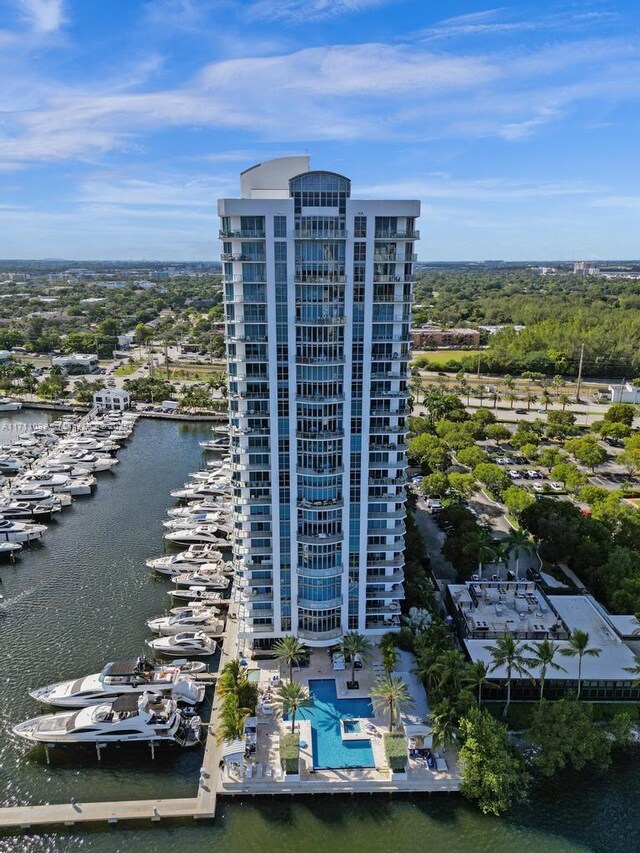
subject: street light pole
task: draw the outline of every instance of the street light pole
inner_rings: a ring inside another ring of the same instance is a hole
[[[580,391],[582,379],[583,362],[585,346],[583,342],[581,346],[579,365],[578,370],[576,392],[576,402],[580,402]]]

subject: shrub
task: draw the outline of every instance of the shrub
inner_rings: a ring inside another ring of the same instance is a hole
[[[281,764],[285,773],[290,774],[297,774],[299,770],[300,739],[298,734],[294,734],[287,732],[280,735],[279,745]]]
[[[400,772],[405,770],[407,759],[407,744],[405,736],[398,732],[389,733],[387,732],[384,737],[384,745],[386,758],[391,769],[395,772]]]

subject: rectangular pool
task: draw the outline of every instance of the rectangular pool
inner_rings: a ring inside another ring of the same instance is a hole
[[[298,717],[311,721],[312,733],[312,747],[314,768],[320,769],[335,768],[374,767],[375,763],[370,739],[343,741],[341,733],[341,719],[371,718],[375,715],[369,698],[337,699],[335,679],[309,680],[309,687],[312,698],[312,705],[300,710]]]

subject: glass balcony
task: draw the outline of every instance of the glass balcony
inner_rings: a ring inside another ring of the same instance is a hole
[[[343,634],[343,628],[338,628],[330,629],[323,632],[312,631],[301,628],[298,628],[298,638],[313,642],[320,642],[340,638]]]
[[[308,239],[312,240],[333,239],[345,239],[349,236],[347,230],[343,229],[330,229],[328,230],[295,230],[294,235],[294,239]]]
[[[375,239],[383,239],[387,240],[392,239],[403,239],[412,240],[421,238],[419,230],[407,230],[403,231],[383,229],[376,229],[374,235]]]
[[[235,230],[221,230],[219,232],[219,237],[222,239],[264,239],[266,235],[264,230],[243,229]]]

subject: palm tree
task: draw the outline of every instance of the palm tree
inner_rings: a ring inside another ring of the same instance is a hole
[[[527,392],[525,399],[526,399],[527,407],[527,411],[531,411],[530,410],[531,405],[535,403],[537,400],[537,396],[531,392]]]
[[[510,556],[510,549],[504,540],[501,540],[493,549],[494,553],[493,557],[493,561],[499,568],[501,564],[505,566],[505,572],[508,567]]]
[[[545,412],[548,410],[548,405],[552,402],[552,398],[548,391],[548,390],[545,389],[542,395],[542,400],[544,404]]]
[[[457,695],[463,687],[465,670],[464,659],[458,650],[453,648],[437,656],[428,668],[427,672],[430,680],[433,679],[433,683],[441,690],[451,695]]]
[[[366,662],[371,656],[372,652],[372,646],[368,639],[363,635],[355,631],[350,631],[343,637],[342,644],[342,652],[345,658],[350,658],[351,664],[351,683],[355,682],[355,672],[356,658],[359,657],[362,662]]]
[[[482,691],[484,686],[496,687],[496,685],[488,679],[488,670],[486,665],[483,660],[478,660],[467,665],[464,675],[466,684],[473,689],[477,687],[478,695],[478,705],[482,704]]]
[[[386,674],[389,675],[394,671],[398,660],[398,652],[395,645],[395,635],[391,633],[383,635],[380,642],[380,646],[382,657],[382,664]]]
[[[493,672],[500,668],[506,669],[507,700],[502,715],[507,716],[511,698],[511,682],[514,673],[521,677],[532,678],[531,674],[527,668],[529,662],[524,653],[524,648],[521,642],[514,639],[511,634],[506,634],[497,640],[493,646],[485,646],[485,650],[490,652],[492,662],[489,671]]]
[[[514,405],[514,404],[518,399],[518,395],[511,391],[506,394],[505,395],[505,399],[509,400],[510,402],[510,408],[513,409]]]
[[[388,711],[389,715],[389,732],[392,732],[397,715],[412,708],[414,704],[405,682],[399,675],[388,675],[375,682],[371,690],[372,701],[376,714]]]
[[[482,579],[482,572],[484,563],[491,561],[494,555],[494,549],[491,543],[492,533],[486,528],[480,528],[471,535],[464,550],[468,553],[474,556],[478,564],[478,571],[479,579]]]
[[[287,665],[289,672],[289,682],[293,681],[293,676],[292,672],[294,664],[298,661],[306,659],[308,655],[308,651],[304,645],[297,638],[292,635],[286,635],[276,642],[273,647],[278,663]]]
[[[225,741],[232,741],[240,739],[244,737],[244,724],[247,717],[250,716],[250,709],[239,707],[239,700],[237,695],[231,693],[225,696],[220,710],[219,723],[216,731],[216,735],[219,742]]]
[[[570,637],[568,641],[569,645],[561,650],[561,654],[568,657],[578,657],[578,683],[577,698],[580,698],[581,687],[582,661],[585,656],[597,657],[601,654],[601,649],[597,647],[589,647],[590,638],[588,633],[579,629],[575,629]]]
[[[237,693],[247,679],[246,668],[242,666],[238,659],[231,659],[226,663],[221,672],[216,684],[216,692],[219,696],[223,697],[231,693]]]
[[[274,699],[275,703],[279,706],[282,716],[291,715],[291,732],[295,733],[295,721],[297,712],[302,708],[311,704],[311,698],[307,687],[297,682],[291,681],[289,683],[280,685],[276,691]]]
[[[555,662],[554,659],[560,648],[558,644],[546,638],[536,645],[527,645],[526,648],[532,655],[530,662],[532,666],[539,668],[539,678],[540,692],[539,699],[542,701],[547,668],[566,671],[566,669]]]
[[[516,576],[516,580],[519,580],[519,570],[520,558],[523,553],[530,555],[537,553],[536,545],[528,531],[521,529],[512,529],[504,540],[504,544],[506,545],[509,555],[514,554],[516,559],[515,572]]]

